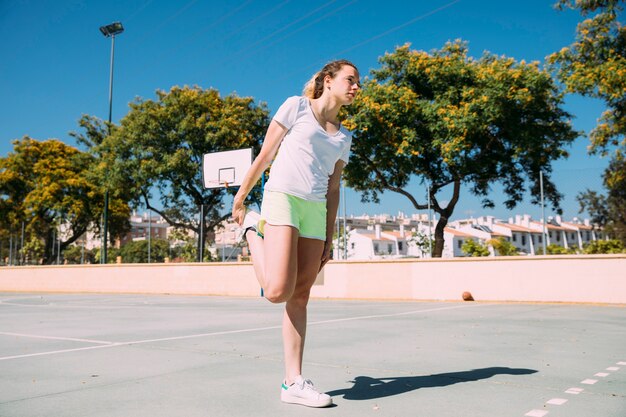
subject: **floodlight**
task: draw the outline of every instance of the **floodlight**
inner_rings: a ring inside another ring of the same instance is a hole
[[[102,26],[101,25],[100,30],[104,36],[109,37],[114,36],[123,32],[124,30],[123,26],[122,26],[121,22],[115,22],[108,25]]]

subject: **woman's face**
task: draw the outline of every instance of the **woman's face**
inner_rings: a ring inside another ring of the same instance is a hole
[[[334,95],[342,105],[348,105],[352,103],[360,87],[359,76],[358,71],[353,67],[349,65],[344,65],[336,74],[334,78],[328,77],[327,81],[330,88],[330,93]]]

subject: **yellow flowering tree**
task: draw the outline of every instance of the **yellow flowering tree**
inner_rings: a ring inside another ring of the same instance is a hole
[[[556,5],[560,9],[567,8],[578,9],[585,18],[578,26],[576,39],[573,44],[549,56],[548,61],[559,80],[564,84],[567,92],[576,93],[602,100],[606,105],[607,109],[600,118],[597,125],[590,133],[591,144],[590,151],[606,155],[611,147],[618,146],[622,154],[626,147],[626,30],[620,22],[620,15],[623,10],[624,0],[559,0]]]
[[[556,5],[559,9],[568,8],[579,10],[585,19],[577,27],[576,39],[573,44],[547,57],[552,69],[566,88],[567,92],[580,94],[602,100],[606,107],[596,126],[589,134],[591,143],[589,150],[591,154],[611,155],[611,162],[603,174],[603,182],[607,192],[606,196],[591,190],[587,190],[577,196],[582,211],[587,211],[597,225],[605,228],[617,238],[626,244],[626,47],[626,29],[620,21],[623,17],[624,0],[559,0]]]
[[[494,207],[492,185],[498,183],[502,184],[506,197],[505,206],[510,209],[522,200],[528,188],[531,193],[531,202],[539,203],[539,170],[544,171],[544,192],[557,211],[561,197],[550,177],[552,161],[568,156],[564,148],[579,135],[570,127],[570,116],[561,108],[562,96],[547,72],[540,69],[537,63],[528,63],[485,53],[479,60],[467,56],[467,44],[456,40],[431,53],[413,50],[407,44],[380,58],[381,68],[373,71],[354,104],[346,109],[345,125],[354,130],[351,163],[347,166],[345,175],[348,185],[361,192],[363,200],[377,202],[382,191],[393,191],[406,196],[417,210],[427,209],[427,202],[419,200],[407,186],[413,177],[429,185],[432,208],[440,215],[436,226],[433,256],[442,256],[444,229],[459,199],[461,184],[468,186],[473,193],[483,197],[483,207]],[[447,205],[440,202],[440,192],[451,189]]]
[[[61,252],[88,231],[99,232],[99,221],[103,208],[103,191],[90,177],[88,173],[95,161],[92,156],[55,139],[40,141],[27,137],[13,142],[15,148],[5,157],[0,159],[0,227],[21,238],[22,224],[24,224],[24,244],[20,255],[32,262],[52,263],[57,259],[51,254]],[[118,236],[129,229],[128,219],[130,211],[125,201],[115,198],[111,202],[111,231],[114,236]]]
[[[607,194],[603,195],[588,189],[584,192],[580,193],[577,198],[581,208],[581,212],[586,211],[590,214],[592,223],[602,228],[614,238],[626,246],[626,159],[618,156],[614,156],[608,166],[603,175],[603,184],[607,190]]]

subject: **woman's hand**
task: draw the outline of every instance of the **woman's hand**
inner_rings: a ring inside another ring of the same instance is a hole
[[[246,212],[246,210],[242,200],[235,198],[233,203],[232,216],[233,220],[239,225],[241,226],[243,223]]]
[[[330,253],[332,246],[332,241],[325,241],[323,253],[322,252],[321,264],[318,272],[321,271],[321,270],[330,259]]]

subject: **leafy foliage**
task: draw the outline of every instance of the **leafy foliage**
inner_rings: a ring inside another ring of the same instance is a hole
[[[65,263],[72,264],[91,264],[95,263],[95,256],[94,252],[81,246],[74,244],[68,247],[62,254]]]
[[[611,145],[618,145],[623,152],[626,148],[626,30],[620,21],[625,1],[621,0],[558,0],[557,7],[561,9],[565,8],[578,9],[586,19],[579,23],[575,42],[548,57],[548,61],[559,79],[565,86],[567,91],[601,99],[608,108],[602,115],[597,126],[590,133],[591,151],[607,154]]]
[[[473,239],[468,239],[462,246],[462,251],[471,257],[483,257],[491,255],[487,246]]]
[[[492,239],[488,242],[500,256],[514,256],[519,254],[518,249],[509,241],[502,237],[496,239]]]
[[[580,212],[588,211],[594,226],[601,227],[608,233],[613,236],[624,244],[626,244],[626,158],[622,158],[619,154],[615,154],[603,175],[603,184],[607,191],[607,195],[603,195],[589,189],[577,196],[577,199],[580,205]]]
[[[539,204],[539,170],[544,171],[544,188],[546,196],[558,213],[561,196],[550,178],[552,161],[568,156],[564,148],[578,136],[569,123],[570,116],[561,108],[562,96],[547,72],[539,69],[538,64],[485,54],[479,60],[468,57],[466,44],[458,40],[430,53],[411,50],[407,44],[380,58],[382,67],[372,72],[373,78],[365,81],[363,88],[353,105],[347,108],[344,125],[355,131],[351,163],[346,167],[345,174],[348,185],[362,192],[362,200],[377,202],[382,191],[393,191],[406,196],[417,210],[427,209],[426,202],[420,203],[407,188],[410,180],[415,177],[430,186],[430,198],[439,218],[435,231],[434,257],[442,256],[444,229],[458,202],[461,184],[468,186],[475,195],[483,196],[483,207],[494,207],[491,185],[498,183],[502,184],[507,199],[504,204],[510,209],[523,199],[528,179],[532,203]],[[438,193],[450,185],[454,188],[446,206],[440,203]]]
[[[93,118],[83,118],[85,132],[82,136],[83,142],[91,145],[92,152],[102,155],[102,164],[108,174],[107,179],[112,189],[123,189],[129,193],[134,206],[142,205],[162,216],[170,225],[199,232],[200,225],[197,219],[200,206],[205,205],[206,230],[211,230],[229,215],[224,213],[223,199],[228,194],[234,194],[233,190],[216,189],[208,190],[203,187],[201,168],[204,153],[251,147],[258,151],[269,122],[267,109],[264,104],[256,105],[253,99],[234,95],[223,97],[214,89],[205,90],[198,87],[173,87],[169,92],[157,91],[157,100],[138,99],[130,105],[130,111],[112,131],[111,135],[101,138],[101,123]],[[261,196],[256,190],[250,198],[258,202]],[[160,204],[154,204],[153,198],[158,199]]]
[[[615,254],[624,253],[626,250],[626,248],[622,242],[618,240],[610,240],[606,241],[602,240],[596,240],[598,241],[593,241],[586,245],[584,249],[584,253],[589,254]]]
[[[122,263],[148,263],[148,245],[150,244],[150,262],[155,263],[160,263],[164,262],[165,258],[169,256],[169,241],[162,239],[152,239],[151,242],[147,240],[141,240],[128,242],[120,248],[119,255],[121,257]]]
[[[53,261],[53,246],[57,239],[61,239],[60,247],[61,252],[89,229],[99,230],[93,219],[98,219],[102,212],[103,198],[102,190],[91,181],[86,173],[93,162],[92,156],[57,140],[38,141],[25,136],[22,140],[13,141],[14,149],[7,157],[0,159],[0,220],[2,228],[13,232],[21,229],[21,223],[25,225],[25,243],[22,254],[33,262],[38,262],[40,258],[45,264]],[[115,234],[122,234],[128,227],[129,207],[122,201],[114,200],[112,216],[116,221]]]
[[[432,246],[432,235],[430,235],[421,231],[417,231],[412,233],[407,239],[407,245],[414,246],[420,250],[422,254],[429,253],[429,251]]]

